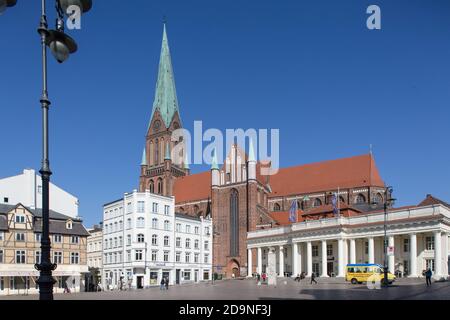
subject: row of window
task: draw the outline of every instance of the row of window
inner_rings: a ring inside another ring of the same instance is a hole
[[[88,261],[88,266],[91,267],[96,268],[100,268],[101,266],[101,258],[90,258]]]
[[[26,264],[27,258],[26,260],[27,254],[26,250],[16,250],[15,253],[15,263],[18,264]],[[61,252],[57,251],[53,252],[53,262],[57,264],[62,264],[63,262],[63,253]],[[80,256],[78,252],[71,252],[70,255],[70,264],[79,264],[80,258]],[[35,251],[34,259],[34,263],[38,263],[38,265],[41,261],[41,251]],[[0,250],[0,263],[4,263],[4,249]]]
[[[20,242],[25,242],[26,240],[26,233],[22,232],[16,232],[15,235],[15,241]],[[63,235],[53,235],[53,243],[62,243],[63,241]],[[71,236],[70,239],[70,243],[73,244],[79,244],[80,240],[79,236]],[[42,234],[40,233],[34,233],[35,242],[41,242]],[[0,240],[3,240],[4,236],[3,233],[0,233]]]
[[[104,230],[105,234],[122,231],[123,229],[123,223],[124,222],[120,221],[114,223],[106,224]],[[145,228],[145,218],[143,217],[138,217],[136,220],[136,227],[139,228]],[[158,220],[157,218],[153,218],[152,221],[152,228],[155,229],[159,229],[159,225]],[[170,231],[170,221],[165,219],[164,224],[164,230],[166,231]],[[131,229],[133,226],[132,219],[128,217],[127,222],[126,229]]]
[[[106,264],[117,263],[122,263],[122,252],[113,253],[105,254],[104,257]],[[184,256],[184,260],[183,262],[188,263],[200,263],[200,258],[199,260],[200,254],[195,252],[193,255],[190,252],[186,252]],[[135,250],[135,261],[143,261],[144,257],[144,250]],[[154,262],[159,261],[158,256],[159,250],[152,250],[151,252],[150,261]],[[163,262],[169,262],[170,251],[163,251]],[[175,262],[182,262],[181,257],[182,253],[180,252],[176,252],[175,257]],[[131,250],[127,250],[127,260],[124,262],[132,262],[131,257]],[[209,254],[204,254],[204,258],[203,263],[209,263],[210,257],[209,259]],[[194,258],[191,261],[191,255]]]
[[[363,194],[359,194],[355,197],[354,202],[355,204],[359,204],[366,203],[366,198]],[[308,206],[308,200],[303,200],[301,201],[297,201],[297,207],[302,210],[306,209]],[[316,198],[312,200],[311,205],[313,207],[317,207],[322,206],[323,202],[320,198]],[[382,203],[383,201],[383,196],[379,193],[374,196],[373,201],[375,203]],[[279,203],[275,203],[274,206],[273,210],[276,211],[281,211],[281,206]],[[327,203],[332,203],[332,199],[333,195],[329,195],[327,199]],[[342,204],[346,202],[344,197],[340,196],[339,195],[339,200]]]
[[[121,236],[119,237],[109,239],[105,239],[105,249],[111,249],[123,246],[123,240]],[[136,237],[136,243],[145,243],[145,234],[138,234]],[[151,246],[158,246],[158,235],[153,234],[151,240]],[[170,236],[163,236],[163,246],[170,246]],[[191,247],[191,239],[187,238],[185,240],[185,248],[190,249]],[[181,249],[181,238],[177,236],[176,241],[176,247]],[[127,234],[127,246],[131,246],[132,242],[132,236]],[[199,240],[195,238],[194,243],[194,249],[199,249]],[[204,241],[204,250],[209,250],[209,241]]]
[[[90,252],[101,251],[102,249],[101,245],[102,245],[101,241],[97,241],[99,242],[89,242],[88,245],[88,252]]]
[[[425,250],[434,250],[434,237],[432,236],[427,236],[425,239]],[[406,238],[404,239],[403,240],[403,251],[405,252],[409,252],[410,250],[410,239]],[[319,255],[319,246],[315,245],[312,245],[312,256],[314,257],[318,257]],[[332,256],[333,254],[333,246],[331,245],[327,245],[327,256]],[[365,243],[365,254],[369,254],[369,244],[367,240]]]
[[[107,211],[104,212],[104,216],[105,220],[124,215],[123,214],[123,209],[122,207]],[[136,209],[137,213],[145,213],[145,208],[146,202],[144,201],[137,201],[137,207]],[[158,214],[159,212],[159,204],[153,201],[152,206],[152,213],[154,213]],[[132,202],[128,202],[126,206],[126,214],[134,212],[133,211],[133,206]],[[165,204],[164,209],[164,215],[169,216],[170,214],[170,206]]]

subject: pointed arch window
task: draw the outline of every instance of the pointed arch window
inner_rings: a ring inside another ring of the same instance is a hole
[[[281,208],[280,204],[276,203],[274,205],[274,211],[280,211],[281,209]]]
[[[232,189],[230,196],[230,256],[234,257],[239,255],[239,206],[238,208],[239,198],[238,192],[236,189]]]
[[[154,181],[152,180],[150,180],[149,187],[150,192],[153,193],[154,193],[155,188]]]
[[[318,198],[317,197],[314,201],[314,207],[318,207],[322,205],[322,201]]]
[[[380,204],[383,203],[383,196],[379,193],[377,193],[374,197],[374,203]]]
[[[155,141],[155,147],[154,145],[155,150],[154,155],[154,165],[158,165],[159,163],[159,142],[157,138]]]
[[[358,204],[365,203],[366,201],[365,196],[362,194],[358,194],[355,200],[355,203]]]
[[[156,193],[161,194],[163,193],[163,182],[161,178],[159,178],[157,184],[157,190],[158,192]]]

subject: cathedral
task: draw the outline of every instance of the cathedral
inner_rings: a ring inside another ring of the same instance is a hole
[[[232,145],[223,165],[214,160],[210,170],[191,175],[188,162],[180,155],[181,160],[172,159],[171,152],[176,145],[183,142],[181,137],[178,141],[172,141],[172,133],[182,125],[166,29],[164,25],[160,61],[154,101],[150,120],[146,134],[145,143],[140,170],[139,192],[147,191],[166,196],[175,196],[176,212],[194,216],[211,215],[213,222],[213,272],[227,278],[244,276],[255,271],[248,260],[256,261],[256,251],[251,258],[247,253],[247,236],[248,232],[290,224],[289,211],[293,201],[297,202],[298,211],[297,222],[325,218],[335,215],[332,199],[337,195],[339,211],[343,216],[351,216],[381,208],[386,198],[390,196],[378,171],[372,154],[368,154],[280,169],[276,175],[268,176],[261,175],[261,165],[255,158],[251,144],[247,153],[244,146]]]

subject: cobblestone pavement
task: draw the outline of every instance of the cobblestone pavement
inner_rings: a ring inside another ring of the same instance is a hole
[[[301,283],[296,282],[291,279],[278,280],[277,286],[258,285],[252,280],[235,280],[219,281],[214,284],[205,283],[177,286],[171,286],[168,291],[162,291],[157,287],[148,289],[127,291],[114,291],[94,293],[83,293],[61,294],[55,295],[55,300],[144,300],[166,299],[179,300],[229,300],[292,299],[311,299],[315,300],[322,299],[345,300],[397,300],[412,299],[425,300],[429,299],[450,300],[450,282],[433,283],[432,287],[426,287],[424,279],[401,279],[389,288],[376,290],[370,290],[364,284],[358,285],[352,285],[340,280],[322,279],[318,278],[318,284],[311,284],[303,279]],[[0,300],[10,300],[25,299],[34,300],[38,298],[35,294],[26,296],[18,296],[0,297]]]

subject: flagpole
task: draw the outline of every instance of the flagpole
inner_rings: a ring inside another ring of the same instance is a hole
[[[340,217],[340,188],[338,187],[337,201],[338,203],[338,217]]]

